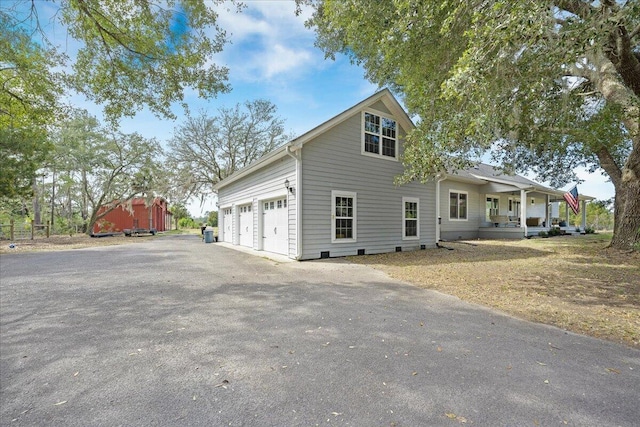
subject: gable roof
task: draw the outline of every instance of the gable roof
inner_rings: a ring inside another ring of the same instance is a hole
[[[399,103],[390,90],[385,88],[316,127],[265,155],[219,182],[212,188],[216,191],[255,171],[260,169],[286,156],[288,148],[292,153],[303,147],[303,145],[345,121],[354,115],[365,109],[369,108],[380,100],[391,113],[395,119],[405,131],[412,130],[415,126],[403,107]]]

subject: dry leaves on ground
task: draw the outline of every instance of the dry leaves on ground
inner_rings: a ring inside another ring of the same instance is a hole
[[[392,277],[423,287],[456,296],[463,300],[495,308],[523,319],[550,324],[575,332],[624,343],[640,349],[640,254],[607,249],[609,236],[592,235],[511,241],[489,241],[446,242],[441,245],[452,250],[433,249],[350,258],[354,262],[365,264],[384,271]]]

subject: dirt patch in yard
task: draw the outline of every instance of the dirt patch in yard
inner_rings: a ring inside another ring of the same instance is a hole
[[[627,344],[640,349],[640,254],[606,249],[611,237],[606,235],[588,235],[512,241],[471,241],[442,243],[443,248],[418,251],[356,257],[349,258],[353,262],[367,265],[384,271],[392,277],[426,288],[452,295],[466,301],[491,307],[523,319],[552,325],[575,332]]]

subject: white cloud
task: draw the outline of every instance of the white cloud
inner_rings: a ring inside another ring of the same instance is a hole
[[[310,13],[307,9],[302,16],[295,16],[295,3],[291,1],[249,1],[240,14],[227,7],[217,11],[219,15],[218,24],[227,32],[231,43],[225,46],[224,50],[215,60],[225,63],[230,69],[232,79],[252,82],[264,80],[270,81],[279,78],[290,78],[301,75],[321,66],[323,59],[321,52],[313,48],[314,32],[304,27],[304,22]]]
[[[272,28],[268,22],[259,20],[254,16],[248,14],[246,9],[236,12],[235,10],[224,9],[216,12],[218,13],[218,25],[226,31],[227,35],[231,37],[234,42],[241,41],[252,35],[267,35],[272,32]]]
[[[312,58],[311,53],[305,50],[296,50],[277,44],[269,48],[256,58],[256,64],[261,66],[265,77],[270,78],[281,73],[285,73],[309,62]]]

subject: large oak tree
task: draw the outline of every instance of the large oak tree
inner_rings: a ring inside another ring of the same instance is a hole
[[[388,85],[404,95],[407,107],[419,117],[418,128],[409,138],[404,159],[407,169],[404,180],[427,179],[439,172],[468,166],[488,153],[508,171],[533,171],[539,179],[557,186],[576,180],[575,167],[584,166],[594,171],[602,167],[615,187],[615,222],[612,246],[621,249],[637,248],[640,233],[640,1],[526,0],[419,1],[413,0],[378,1],[374,0],[299,0],[315,5],[315,12],[308,24],[317,30],[317,44],[330,56],[342,52],[364,66],[368,79],[380,85]]]
[[[178,126],[169,142],[169,149],[167,153],[167,163],[174,176],[173,181],[179,188],[178,193],[188,197],[195,196],[203,200],[213,192],[213,186],[226,177],[249,164],[275,148],[291,139],[285,132],[283,120],[277,115],[277,107],[265,99],[245,102],[243,106],[239,104],[232,108],[220,108],[214,117],[203,111],[196,116],[187,116],[185,122]]]

